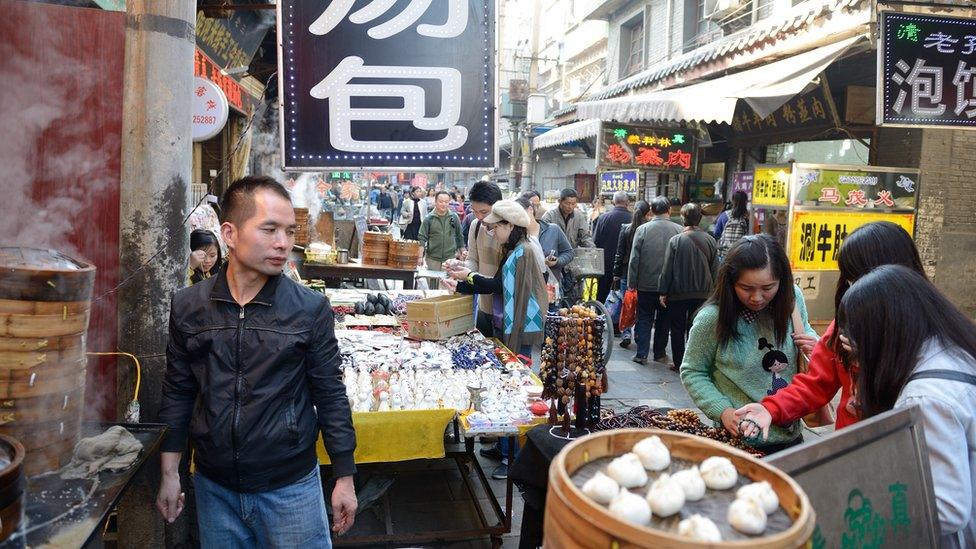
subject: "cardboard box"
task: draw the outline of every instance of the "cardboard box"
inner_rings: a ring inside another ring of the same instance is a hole
[[[475,321],[472,310],[472,313],[466,316],[440,322],[415,321],[407,320],[407,328],[408,334],[412,339],[431,340],[441,340],[470,331],[475,328]]]
[[[406,303],[406,312],[407,330],[410,337],[417,339],[440,340],[469,331],[475,327],[473,296],[456,294],[423,299]]]
[[[473,296],[469,295],[455,294],[412,301],[406,303],[406,315],[408,321],[443,322],[467,315],[472,317],[474,312]]]

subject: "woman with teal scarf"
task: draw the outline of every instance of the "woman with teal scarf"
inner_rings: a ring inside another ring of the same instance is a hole
[[[527,357],[531,357],[532,346],[538,346],[543,341],[545,312],[548,308],[548,297],[541,267],[543,263],[540,250],[530,243],[527,232],[530,220],[524,208],[512,200],[501,200],[492,205],[492,212],[482,222],[489,235],[502,244],[503,259],[500,267],[493,277],[487,277],[462,268],[451,271],[451,276],[458,280],[456,286],[457,292],[471,294],[494,294],[493,319],[497,334],[509,348]]]

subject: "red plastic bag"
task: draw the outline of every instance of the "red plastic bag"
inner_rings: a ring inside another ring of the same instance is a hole
[[[637,313],[637,289],[627,289],[624,296],[620,314],[619,327],[620,331],[635,325]]]

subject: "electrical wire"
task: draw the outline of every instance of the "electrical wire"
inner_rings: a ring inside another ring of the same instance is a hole
[[[207,184],[207,191],[201,198],[187,213],[179,227],[186,225],[193,212],[206,200],[208,194],[212,194],[213,185],[223,172],[230,159],[238,153],[254,122],[258,115],[263,115],[269,104],[268,102],[262,100],[261,107],[250,115],[240,137],[232,150],[221,160],[221,168],[212,176]],[[176,235],[175,232],[170,234],[146,261],[141,264],[124,279],[115,286],[93,299],[92,304],[97,303],[106,297],[118,291],[140,275],[145,268],[152,263],[159,255],[163,253]],[[269,76],[265,83],[266,90],[272,78],[276,77],[277,71]]]
[[[133,398],[132,401],[138,401],[141,383],[141,365],[139,360],[134,354],[123,352],[87,352],[86,354],[90,356],[124,356],[130,358],[134,363],[136,374],[136,380]]]

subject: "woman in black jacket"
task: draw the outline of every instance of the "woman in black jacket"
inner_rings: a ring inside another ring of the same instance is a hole
[[[639,227],[651,218],[650,206],[647,201],[641,200],[636,203],[632,222],[622,226],[618,239],[618,243],[613,265],[613,289],[619,289],[622,296],[627,288],[627,268],[629,264],[634,235]],[[621,334],[621,339],[620,347],[629,348],[633,333],[633,327],[627,327]]]

